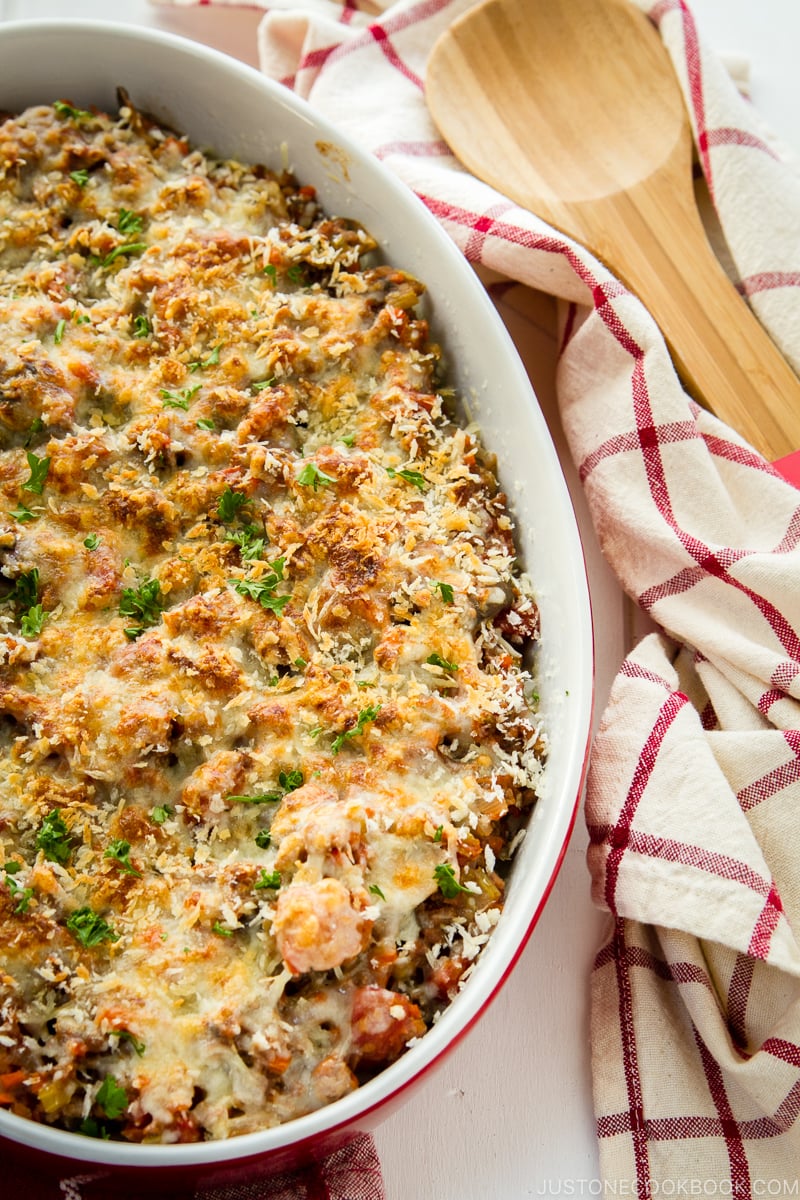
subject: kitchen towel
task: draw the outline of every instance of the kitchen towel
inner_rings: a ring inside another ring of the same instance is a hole
[[[800,1151],[800,862],[800,495],[732,431],[693,403],[681,389],[660,334],[640,304],[587,252],[467,173],[451,155],[424,105],[426,57],[441,30],[470,6],[470,0],[349,0],[272,0],[258,29],[261,69],[296,90],[413,188],[470,260],[562,300],[563,336],[557,378],[561,416],[603,550],[624,588],[651,618],[656,629],[620,667],[594,746],[586,800],[593,896],[609,913],[610,937],[598,954],[591,984],[593,1078],[602,1171],[608,1193],[646,1197],[668,1194],[778,1194],[796,1184]],[[673,59],[693,125],[698,161],[724,234],[727,262],[741,291],[794,368],[800,369],[800,181],[698,33],[691,11],[681,0],[641,4],[658,28]]]

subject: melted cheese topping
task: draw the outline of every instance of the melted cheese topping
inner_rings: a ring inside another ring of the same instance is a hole
[[[537,786],[545,747],[520,649],[537,634],[536,608],[525,580],[517,576],[510,518],[475,432],[452,422],[437,349],[416,309],[423,287],[402,271],[373,262],[375,244],[364,230],[319,212],[312,189],[266,170],[209,158],[124,105],[117,119],[60,105],[31,109],[0,126],[0,540],[3,584],[0,615],[0,1101],[17,1113],[84,1133],[152,1142],[222,1138],[276,1124],[336,1099],[400,1055],[453,997],[500,915],[505,865]]]

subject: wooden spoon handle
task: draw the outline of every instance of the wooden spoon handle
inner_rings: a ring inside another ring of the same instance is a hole
[[[662,330],[683,383],[694,398],[735,429],[771,462],[800,448],[800,381],[725,273],[708,242],[692,194],[679,196],[685,190],[667,175],[646,180],[617,195],[593,199],[590,204],[570,204],[570,227],[640,298]],[[558,224],[558,212],[553,210],[550,217]]]

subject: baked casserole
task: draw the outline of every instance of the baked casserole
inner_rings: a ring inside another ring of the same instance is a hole
[[[539,635],[532,585],[517,567],[509,509],[474,429],[460,422],[422,310],[423,285],[380,259],[366,230],[320,211],[314,191],[285,172],[214,158],[135,110],[123,94],[117,116],[81,109],[62,99],[0,123],[0,618],[0,1104],[23,1116],[89,1135],[155,1143],[224,1138],[275,1125],[338,1099],[394,1060],[431,1025],[465,981],[500,916],[506,872],[535,798],[547,749],[524,651]]]

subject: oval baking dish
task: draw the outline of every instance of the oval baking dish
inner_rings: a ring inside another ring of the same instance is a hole
[[[58,1177],[77,1159],[115,1174],[147,1171],[147,1187],[216,1176],[227,1182],[266,1175],[333,1150],[355,1132],[372,1127],[474,1022],[512,968],[549,894],[573,825],[588,750],[593,684],[591,616],[582,552],[570,500],[548,431],[512,343],[472,270],[420,203],[378,163],[337,132],[303,102],[241,63],[194,43],[151,31],[112,24],[67,21],[14,23],[0,27],[0,110],[12,112],[67,96],[72,103],[115,111],[117,87],[124,86],[134,105],[218,155],[280,168],[286,156],[300,183],[314,186],[326,213],[361,222],[376,239],[384,260],[413,274],[427,286],[426,315],[444,352],[449,381],[464,399],[486,445],[496,457],[500,482],[510,498],[521,556],[532,579],[543,631],[535,671],[550,746],[544,784],[526,837],[517,853],[501,918],[469,981],[431,1030],[377,1076],[332,1104],[281,1126],[227,1140],[178,1145],[136,1145],[92,1139],[28,1121],[0,1109],[0,1140],[11,1161],[32,1156],[35,1169]]]

